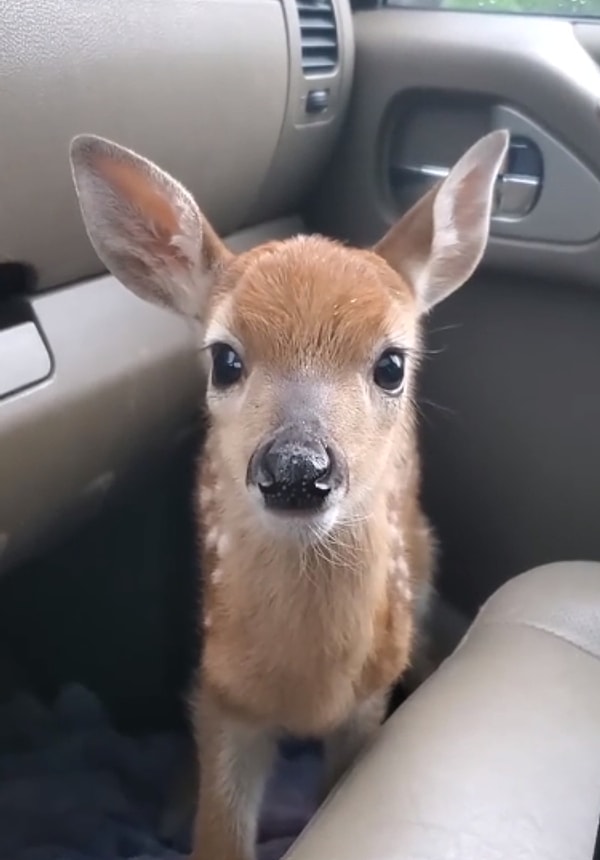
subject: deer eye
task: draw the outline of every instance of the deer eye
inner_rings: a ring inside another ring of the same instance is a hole
[[[405,364],[405,360],[402,351],[394,348],[389,348],[382,353],[375,363],[373,370],[373,378],[376,385],[380,388],[389,393],[397,394],[402,390],[404,378]]]
[[[243,374],[243,363],[237,352],[229,345],[225,343],[216,343],[211,347],[212,363],[212,383],[214,387],[222,389],[230,387],[239,382]]]

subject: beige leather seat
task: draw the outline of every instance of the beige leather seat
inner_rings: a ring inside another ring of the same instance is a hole
[[[384,726],[374,745],[350,772],[290,852],[285,860],[526,860],[591,860],[600,810],[600,563],[572,562],[539,567],[505,584],[488,602],[456,651]]]

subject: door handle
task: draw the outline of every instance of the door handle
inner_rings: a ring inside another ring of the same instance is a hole
[[[531,212],[538,200],[542,187],[542,167],[541,156],[537,147],[521,138],[511,142],[505,161],[499,172],[495,185],[492,217],[496,220],[509,220],[522,218]],[[437,165],[424,164],[416,166],[397,166],[394,171],[400,181],[420,186],[423,193],[448,176],[450,168]]]

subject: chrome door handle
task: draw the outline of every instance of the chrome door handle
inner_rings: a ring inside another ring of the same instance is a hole
[[[529,157],[531,153],[526,151],[526,144],[519,141],[512,143],[503,166],[500,171],[495,185],[494,204],[492,217],[496,219],[516,219],[524,217],[534,208],[542,188],[541,158],[536,165],[536,159]],[[395,170],[403,175],[403,180],[423,187],[423,193],[449,175],[449,168],[437,165],[424,164],[416,166],[401,166]],[[535,173],[524,172],[507,169],[511,162],[518,166],[520,162],[528,162],[530,167],[534,167]]]

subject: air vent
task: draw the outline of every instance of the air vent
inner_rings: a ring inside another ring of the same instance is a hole
[[[300,22],[302,59],[302,69],[306,77],[316,76],[331,73],[336,67],[338,60],[338,41],[335,14],[333,6],[333,0],[296,0]]]

